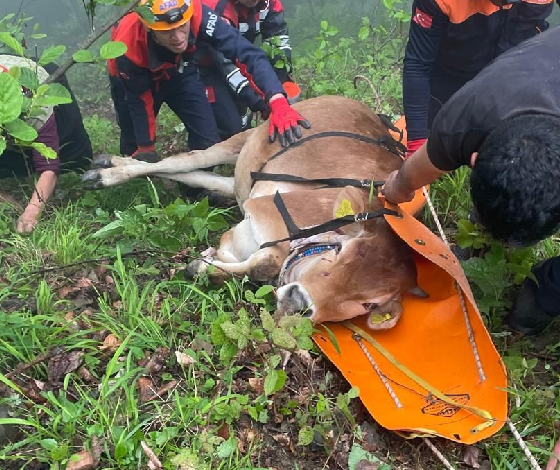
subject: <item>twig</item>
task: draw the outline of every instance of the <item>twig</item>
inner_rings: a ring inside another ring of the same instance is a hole
[[[52,357],[62,353],[64,350],[64,348],[60,346],[57,346],[43,354],[40,355],[31,361],[27,363],[18,365],[14,370],[6,374],[5,373],[5,377],[9,379],[30,368],[37,364],[49,359]]]
[[[87,49],[107,31],[111,28],[111,26],[136,7],[140,0],[131,0],[120,13],[105,23],[97,30],[92,32],[84,42],[79,45],[79,49]],[[47,79],[44,83],[48,84],[53,82],[66,72],[75,62],[71,55],[68,60],[51,75]]]

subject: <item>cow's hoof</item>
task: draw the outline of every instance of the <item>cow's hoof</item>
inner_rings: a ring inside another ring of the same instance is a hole
[[[100,189],[104,187],[102,178],[101,173],[99,169],[92,169],[94,170],[89,170],[85,172],[82,176],[82,180],[83,186],[87,189]]]
[[[112,161],[113,155],[107,154],[100,154],[95,156],[94,156],[92,160],[91,167],[92,169],[101,168],[110,168],[113,166]]]
[[[186,267],[185,276],[188,278],[193,278],[207,271],[209,263],[201,259],[191,261]]]

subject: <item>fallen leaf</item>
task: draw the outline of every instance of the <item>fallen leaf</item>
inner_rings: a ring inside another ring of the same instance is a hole
[[[119,347],[122,343],[121,342],[114,334],[109,334],[104,340],[102,345],[98,348],[102,351],[110,355],[114,354],[115,352]]]
[[[82,451],[72,455],[69,460],[66,466],[66,470],[95,470],[98,464],[98,461],[96,461],[91,451],[87,450]]]
[[[480,448],[471,445],[463,447],[462,458],[463,462],[467,465],[473,468],[478,469],[480,468],[479,457],[480,459]]]
[[[161,461],[158,458],[149,446],[143,441],[141,441],[141,445],[142,449],[148,458],[149,462],[148,466],[152,469],[159,469],[163,468]]]
[[[48,381],[51,383],[55,383],[60,382],[63,377],[79,368],[82,362],[84,354],[82,351],[70,351],[72,352],[56,355],[50,359],[48,365]]]
[[[105,278],[105,283],[109,285],[114,285],[115,283],[114,279],[109,275],[106,275]]]
[[[217,434],[217,435],[225,440],[228,440],[230,436],[230,429],[228,424],[226,423],[225,423],[218,429]]]
[[[162,370],[164,367],[170,354],[169,348],[157,348],[155,352],[147,360],[143,359],[139,364],[140,366],[145,368],[148,374],[153,374]]]
[[[156,397],[156,393],[155,388],[153,382],[149,378],[145,377],[140,377],[138,380],[137,385],[139,389],[140,393],[140,399],[141,403],[145,403],[152,400]]]
[[[93,383],[97,382],[95,378],[91,373],[87,367],[83,366],[78,369],[78,374],[84,381],[89,383]]]
[[[178,364],[185,366],[187,366],[196,362],[196,360],[191,356],[187,354],[183,353],[179,351],[175,351],[175,354]]]
[[[63,286],[65,287],[60,288],[57,293],[59,298],[62,299],[66,298],[66,297],[72,293],[79,291],[79,288],[75,287],[67,286]]]
[[[377,462],[373,462],[364,459],[364,460],[359,461],[356,466],[356,470],[378,470],[381,464],[381,463]]]
[[[93,281],[90,279],[85,277],[81,277],[76,284],[76,287],[80,289],[85,289],[90,287],[93,285]]]
[[[262,378],[258,378],[252,377],[248,379],[249,386],[255,391],[259,394],[263,394],[264,392],[264,379]]]

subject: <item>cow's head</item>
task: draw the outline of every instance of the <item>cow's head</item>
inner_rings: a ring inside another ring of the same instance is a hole
[[[285,315],[300,312],[310,316],[313,322],[338,321],[346,320],[362,315],[368,315],[368,324],[371,328],[384,329],[393,327],[402,314],[401,297],[403,293],[409,291],[418,295],[424,294],[417,286],[415,265],[412,251],[392,230],[383,218],[349,225],[335,232],[328,232],[292,244],[292,252],[285,262],[280,278],[281,285],[278,290],[278,314]],[[353,188],[344,188],[333,205],[335,215],[340,216],[340,208],[351,209],[354,213],[380,210],[383,206],[377,197],[370,202],[365,191]]]

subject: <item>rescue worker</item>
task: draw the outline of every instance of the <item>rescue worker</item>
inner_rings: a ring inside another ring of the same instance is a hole
[[[441,107],[454,93],[475,76],[497,56],[514,46],[548,28],[547,18],[553,10],[553,0],[413,0],[408,44],[405,51],[403,81],[403,101],[407,127],[408,143],[407,155],[411,154],[420,147],[427,137],[434,118]]]
[[[8,139],[8,146],[0,157],[0,178],[19,177],[29,176],[31,167],[38,176],[33,193],[25,209],[17,222],[16,228],[19,233],[30,233],[37,224],[42,210],[54,191],[60,170],[82,170],[87,168],[92,157],[91,143],[83,125],[82,117],[74,96],[64,75],[55,81],[65,86],[69,91],[73,101],[68,104],[42,107],[42,112],[35,117],[26,119],[27,124],[35,128],[38,135],[35,141],[43,144],[56,152],[56,158],[47,158],[35,149],[16,146],[14,142]],[[8,72],[12,67],[27,68],[37,75],[40,82],[45,81],[48,75],[47,68],[52,74],[57,68],[55,64],[49,64],[44,68],[29,59],[8,55],[0,55],[0,72]],[[31,97],[33,91],[21,88],[25,96]]]
[[[282,87],[262,50],[252,45],[213,11],[198,0],[153,0],[150,7],[156,21],[150,22],[133,12],[125,16],[112,28],[111,40],[124,42],[128,49],[124,56],[108,61],[112,96],[121,130],[121,152],[149,162],[160,160],[155,151],[155,119],[161,106],[164,101],[179,117],[187,128],[190,150],[206,148],[220,141],[215,120],[196,67],[192,64],[193,54],[200,44],[207,43],[230,60],[237,59],[245,65],[264,94],[264,99],[270,110],[270,140],[274,141],[277,134],[282,145],[295,142],[295,137],[301,137],[300,125],[308,129],[309,123],[290,107],[283,93]]]
[[[251,115],[247,108],[253,113],[260,112],[266,117],[267,107],[260,93],[235,63],[227,59],[221,54],[210,49],[198,48],[196,62],[200,69],[202,79],[217,122],[221,137],[224,139],[249,127]],[[204,4],[216,11],[253,44],[260,35],[265,43],[275,52],[270,61],[286,93],[290,103],[296,102],[300,92],[291,75],[293,70],[290,41],[287,24],[284,18],[284,11],[280,0],[202,0]]]
[[[412,200],[414,191],[432,182],[441,175],[464,165],[471,166],[470,191],[477,220],[497,239],[509,244],[520,246],[533,244],[553,234],[560,225],[560,76],[560,56],[557,51],[560,40],[560,27],[555,27],[503,54],[458,91],[442,108],[434,120],[427,142],[403,163],[401,169],[389,175],[384,191],[387,200],[396,203]],[[508,318],[509,327],[527,334],[539,334],[560,312],[560,257],[555,257],[533,266],[533,273],[537,281],[527,278]]]

